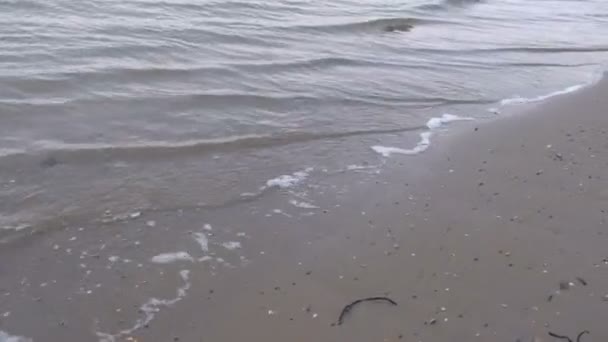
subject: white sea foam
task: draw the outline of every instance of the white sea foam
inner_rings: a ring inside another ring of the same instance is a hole
[[[294,199],[293,199],[289,201],[289,203],[296,207],[300,208],[309,209],[318,209],[319,207],[307,202],[302,201],[298,201]]]
[[[444,114],[440,117],[435,117],[428,120],[426,126],[431,130],[439,128],[448,123],[456,121],[467,121],[474,120],[473,118],[469,117],[463,117],[451,114]]]
[[[24,154],[27,152],[26,151],[21,149],[5,148],[0,148],[0,157],[4,157],[16,155]],[[0,339],[0,340],[0,342],[4,342],[4,341]],[[1,338],[2,335],[0,335],[0,338]]]
[[[246,198],[250,197],[254,197],[258,195],[258,194],[251,192],[243,192],[245,193],[241,193],[240,196]]]
[[[157,313],[163,308],[172,306],[183,299],[186,295],[191,286],[189,279],[189,270],[180,270],[180,276],[185,284],[177,289],[176,297],[169,299],[165,299],[151,298],[140,307],[140,312],[144,313],[144,317],[138,319],[132,327],[121,331],[115,334],[111,334],[100,332],[96,332],[99,342],[116,342],[117,339],[131,334],[149,324],[154,318]],[[21,342],[32,341],[30,340],[14,340],[16,341],[8,340],[8,342]],[[0,334],[0,342],[6,342],[1,339],[1,335]]]
[[[305,170],[297,171],[290,175],[282,175],[275,178],[271,179],[266,182],[266,188],[276,187],[281,188],[289,188],[294,186],[306,179],[313,170],[313,168],[306,168]]]
[[[435,117],[428,120],[426,124],[430,131],[420,133],[420,140],[413,148],[409,149],[402,149],[404,148],[377,145],[370,147],[376,152],[387,158],[392,154],[415,155],[424,152],[430,145],[430,139],[432,132],[448,123],[456,121],[469,121],[474,119],[470,117],[465,117],[449,114],[444,114],[440,117]]]
[[[241,248],[241,243],[237,241],[229,241],[227,242],[222,243],[222,244],[223,247],[229,250],[233,250]]]
[[[377,166],[362,165],[350,164],[352,165],[347,165],[346,170],[349,171],[365,170],[370,169],[375,169],[376,167]]]
[[[388,157],[392,154],[396,154],[413,155],[421,153],[429,148],[430,142],[431,132],[424,132],[420,134],[420,140],[414,148],[410,149],[406,149],[395,147],[376,145],[371,147],[374,151],[380,154],[385,157]]]
[[[115,263],[119,261],[120,259],[120,257],[118,256],[113,255],[113,256],[108,257],[108,259],[110,262]]]
[[[180,261],[194,261],[194,260],[190,255],[189,253],[182,251],[178,252],[170,253],[165,253],[157,255],[151,258],[152,263],[166,264],[175,262]]]
[[[33,342],[33,340],[29,338],[18,336],[11,335],[5,332],[0,330],[0,342]]]
[[[23,223],[24,224],[10,225],[2,226],[2,229],[7,230],[12,230],[16,232],[32,227],[30,226],[32,225]],[[1,339],[0,342],[2,342]]]
[[[580,84],[578,85],[571,86],[565,89],[553,92],[548,94],[530,98],[528,98],[517,96],[500,101],[500,105],[513,105],[529,103],[538,102],[546,100],[553,97],[566,94],[577,91],[588,85],[586,84]]]
[[[209,244],[207,236],[203,233],[199,232],[195,233],[194,232],[193,236],[195,240],[200,246],[202,251],[204,252],[208,252],[209,250]]]

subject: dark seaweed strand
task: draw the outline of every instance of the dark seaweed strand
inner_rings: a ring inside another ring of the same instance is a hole
[[[556,338],[560,339],[564,339],[568,341],[569,342],[573,342],[568,336],[564,336],[553,333],[552,332],[548,332],[549,335]]]
[[[580,342],[580,340],[584,334],[588,334],[591,332],[584,330],[586,331],[583,331],[580,333],[579,334],[577,337],[577,338],[576,342]]]
[[[349,314],[356,305],[362,303],[362,302],[373,301],[384,301],[389,303],[392,305],[398,305],[396,302],[391,299],[387,297],[368,297],[370,298],[365,298],[356,300],[345,306],[341,312],[338,321],[336,325],[342,325],[345,317]]]

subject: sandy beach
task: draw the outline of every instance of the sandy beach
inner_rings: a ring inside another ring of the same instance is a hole
[[[559,341],[553,335],[568,336],[586,342],[607,340],[608,330],[604,319],[608,310],[608,264],[606,223],[608,206],[608,116],[608,80],[593,86],[534,105],[512,106],[496,120],[456,123],[451,131],[437,134],[430,149],[416,157],[399,155],[367,161],[361,166],[328,175],[319,183],[274,191],[259,201],[242,203],[224,208],[137,212],[104,221],[93,219],[7,244],[0,251],[0,342],[12,341],[240,341]],[[382,301],[358,303],[338,321],[344,307],[359,298],[388,297],[398,305]],[[287,191],[304,195],[290,204],[283,195]]]

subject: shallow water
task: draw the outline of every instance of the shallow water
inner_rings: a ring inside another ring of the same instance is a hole
[[[187,207],[214,208],[261,196],[266,180],[312,167],[316,170],[335,169],[375,157],[370,147],[400,141],[400,148],[413,149],[428,120],[446,113],[481,119],[495,115],[487,109],[499,107],[504,98],[516,103],[590,81],[602,68],[608,57],[608,4],[603,0],[484,1],[462,0],[374,1],[151,1],[0,0],[0,135],[0,236],[37,227],[44,229],[57,223],[93,219],[109,211],[166,210]]]

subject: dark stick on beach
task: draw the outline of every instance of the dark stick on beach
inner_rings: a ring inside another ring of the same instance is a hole
[[[548,332],[549,335],[556,338],[561,339],[567,340],[569,342],[574,342],[568,336],[560,335],[556,334],[552,332]]]
[[[569,342],[573,342],[573,340],[567,336],[559,335],[552,332],[548,332],[549,335],[556,338],[561,339],[567,340]],[[585,331],[580,332],[577,337],[576,342],[581,342],[582,335],[589,334],[589,331],[585,330]]]
[[[585,331],[587,330],[583,331],[580,333],[579,334],[577,337],[577,338],[576,342],[580,342],[581,337],[585,334],[589,334],[589,331]]]
[[[383,301],[395,306],[399,305],[396,302],[391,299],[387,297],[368,297],[370,298],[365,298],[356,300],[345,306],[341,312],[341,313],[336,324],[337,325],[342,325],[343,322],[345,317],[352,311],[355,306],[361,303],[369,301]]]

